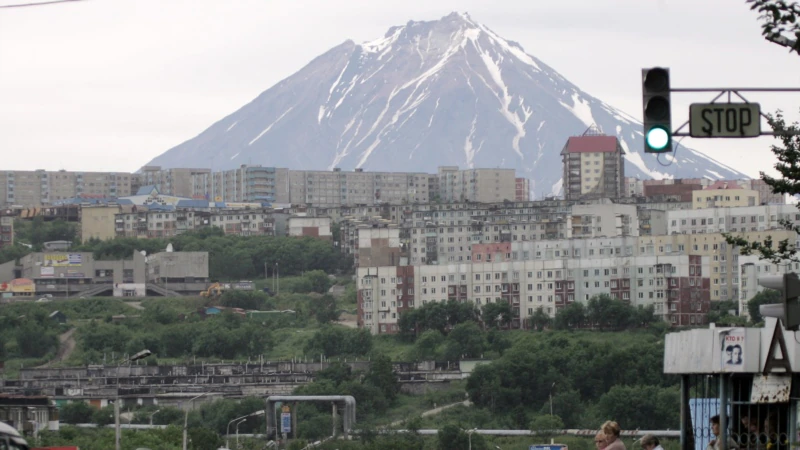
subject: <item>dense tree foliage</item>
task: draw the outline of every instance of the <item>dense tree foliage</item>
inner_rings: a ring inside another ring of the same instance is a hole
[[[0,308],[0,356],[7,358],[41,358],[48,354],[55,353],[58,348],[58,339],[59,327],[48,315],[45,309],[37,308],[32,304],[22,308]]]
[[[587,424],[586,415],[591,419],[610,418],[612,406],[605,410],[603,405],[613,405],[613,401],[604,403],[600,401],[613,387],[648,386],[648,394],[658,394],[662,404],[646,419],[631,414],[622,425],[627,428],[644,428],[654,423],[660,424],[661,429],[678,426],[676,416],[667,414],[668,411],[678,411],[678,398],[667,394],[663,389],[673,389],[676,381],[662,375],[663,343],[651,335],[643,334],[638,339],[611,343],[585,337],[575,338],[560,333],[531,335],[520,341],[491,364],[479,365],[468,379],[467,388],[470,398],[476,405],[497,412],[510,411],[520,405],[537,410],[549,408],[549,396],[554,393],[554,410],[564,421],[565,426],[570,427]],[[596,406],[586,409],[583,405],[596,402]],[[632,407],[641,406],[631,399]]]
[[[657,320],[654,315],[654,309],[652,305],[644,307],[631,305],[621,300],[614,298],[607,294],[600,294],[591,298],[585,306],[581,303],[575,302],[568,305],[558,311],[554,321],[556,329],[565,330],[588,327],[593,329],[618,331],[643,327],[653,323]]]
[[[748,3],[752,3],[751,9],[757,11],[761,14],[762,26],[762,33],[765,39],[771,42],[790,48],[790,51],[800,54],[800,7],[797,3],[784,0],[747,0]]]
[[[419,334],[427,330],[436,330],[443,334],[448,332],[454,326],[467,321],[479,321],[479,310],[471,303],[463,303],[453,300],[446,302],[430,302],[418,308],[401,313],[398,323],[401,335],[412,341]]]
[[[329,325],[321,328],[308,342],[304,349],[305,353],[311,355],[323,355],[328,358],[336,356],[361,356],[366,355],[372,350],[372,336],[368,329],[352,329]]]
[[[751,322],[754,324],[760,324],[763,320],[759,309],[760,305],[782,303],[782,298],[780,292],[776,290],[766,289],[757,294],[747,302],[747,307]]]

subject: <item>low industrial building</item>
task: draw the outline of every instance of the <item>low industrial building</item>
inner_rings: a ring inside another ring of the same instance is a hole
[[[26,435],[36,435],[41,430],[55,431],[59,430],[59,422],[58,409],[53,401],[48,396],[33,396],[17,394],[0,393],[0,421],[9,425]]]
[[[149,295],[177,296],[187,294],[196,294],[205,289],[208,283],[208,252],[172,252],[168,251],[151,255],[134,252],[130,259],[112,260],[96,260],[91,252],[40,252],[29,254],[19,260],[19,264],[13,261],[0,265],[0,282],[8,287],[3,299],[18,300],[25,297],[30,299],[46,295],[54,297],[85,297],[101,295],[112,295],[116,297],[139,297]]]

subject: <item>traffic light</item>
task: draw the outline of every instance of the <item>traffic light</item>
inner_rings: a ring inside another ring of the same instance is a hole
[[[781,275],[763,276],[758,278],[758,284],[763,287],[776,290],[780,292],[782,301],[780,304],[769,304],[760,306],[759,311],[762,316],[771,317],[775,317],[781,319],[786,329],[793,330],[800,328],[800,279],[796,273],[789,273]]]
[[[664,153],[672,151],[671,106],[670,97],[670,88],[669,69],[657,67],[658,68],[642,69],[643,118],[645,145],[645,153]]]

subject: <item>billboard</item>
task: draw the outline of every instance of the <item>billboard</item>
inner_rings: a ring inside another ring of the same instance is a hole
[[[46,267],[73,267],[82,265],[82,255],[78,253],[72,253],[68,254],[63,253],[59,254],[45,254],[43,265]]]
[[[45,278],[50,277],[54,277],[55,275],[55,271],[54,267],[50,266],[50,267],[43,266],[41,267],[40,268],[40,277]]]

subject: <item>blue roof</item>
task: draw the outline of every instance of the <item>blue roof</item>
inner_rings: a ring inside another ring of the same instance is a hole
[[[186,199],[184,200],[180,200],[176,203],[178,208],[209,208],[209,200],[191,199]]]
[[[134,203],[131,200],[122,198],[116,198],[112,197],[106,198],[94,198],[74,197],[69,199],[57,200],[52,203],[55,205],[78,205],[82,204],[99,205],[105,205],[113,203],[120,205],[130,205]]]
[[[136,194],[137,195],[147,195],[151,194],[153,190],[159,191],[155,185],[146,185],[148,186],[143,186],[139,188]]]

